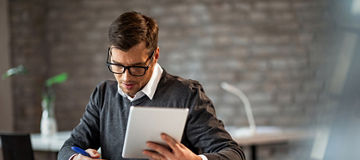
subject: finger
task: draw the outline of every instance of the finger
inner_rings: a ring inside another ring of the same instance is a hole
[[[178,142],[170,136],[165,133],[161,133],[161,137],[170,147],[173,151],[177,150],[178,148]]]
[[[146,150],[145,151],[144,149],[143,154],[151,158],[152,159],[160,160],[165,159],[163,160],[167,159],[162,155],[154,151]]]
[[[89,157],[79,154],[78,154],[72,159],[75,160],[93,160],[93,158]]]
[[[159,154],[160,154],[165,157],[172,158],[172,154],[168,147],[164,146],[163,145],[152,142],[147,142],[147,146],[158,153]]]
[[[89,153],[92,158],[100,158],[101,154],[100,156],[100,153],[96,152],[98,151],[94,149],[86,149],[88,150],[84,150],[88,153]]]

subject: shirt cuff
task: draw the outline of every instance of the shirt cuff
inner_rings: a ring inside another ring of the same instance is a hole
[[[199,155],[202,159],[203,160],[208,160],[207,157],[203,155]]]

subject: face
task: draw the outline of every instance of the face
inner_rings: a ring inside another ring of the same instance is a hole
[[[154,66],[156,63],[158,59],[159,55],[159,48],[156,49],[154,53],[153,58],[148,60],[146,63],[146,61],[149,57],[152,51],[146,48],[145,42],[142,42],[137,45],[136,45],[127,51],[125,52],[112,46],[112,51],[111,49],[112,55],[110,59],[112,63],[115,63],[120,64],[126,66],[145,66],[149,65],[149,68],[143,76],[132,76],[129,72],[129,70],[127,70],[122,74],[114,74],[115,77],[119,85],[123,92],[132,97],[146,85],[150,79],[153,72]]]

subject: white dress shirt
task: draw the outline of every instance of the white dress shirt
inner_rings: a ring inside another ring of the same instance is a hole
[[[139,91],[135,94],[134,98],[130,97],[129,95],[125,94],[119,86],[118,84],[118,91],[121,96],[126,97],[132,102],[146,95],[147,96],[148,96],[151,101],[154,95],[158,84],[161,78],[162,72],[163,74],[163,70],[161,67],[157,62],[154,67],[154,70],[151,77],[149,81],[144,87],[143,89]]]

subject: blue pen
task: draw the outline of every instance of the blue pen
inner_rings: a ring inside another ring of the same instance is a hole
[[[70,148],[72,149],[72,150],[82,155],[86,156],[91,157],[89,154],[82,149],[78,147],[74,146]]]

